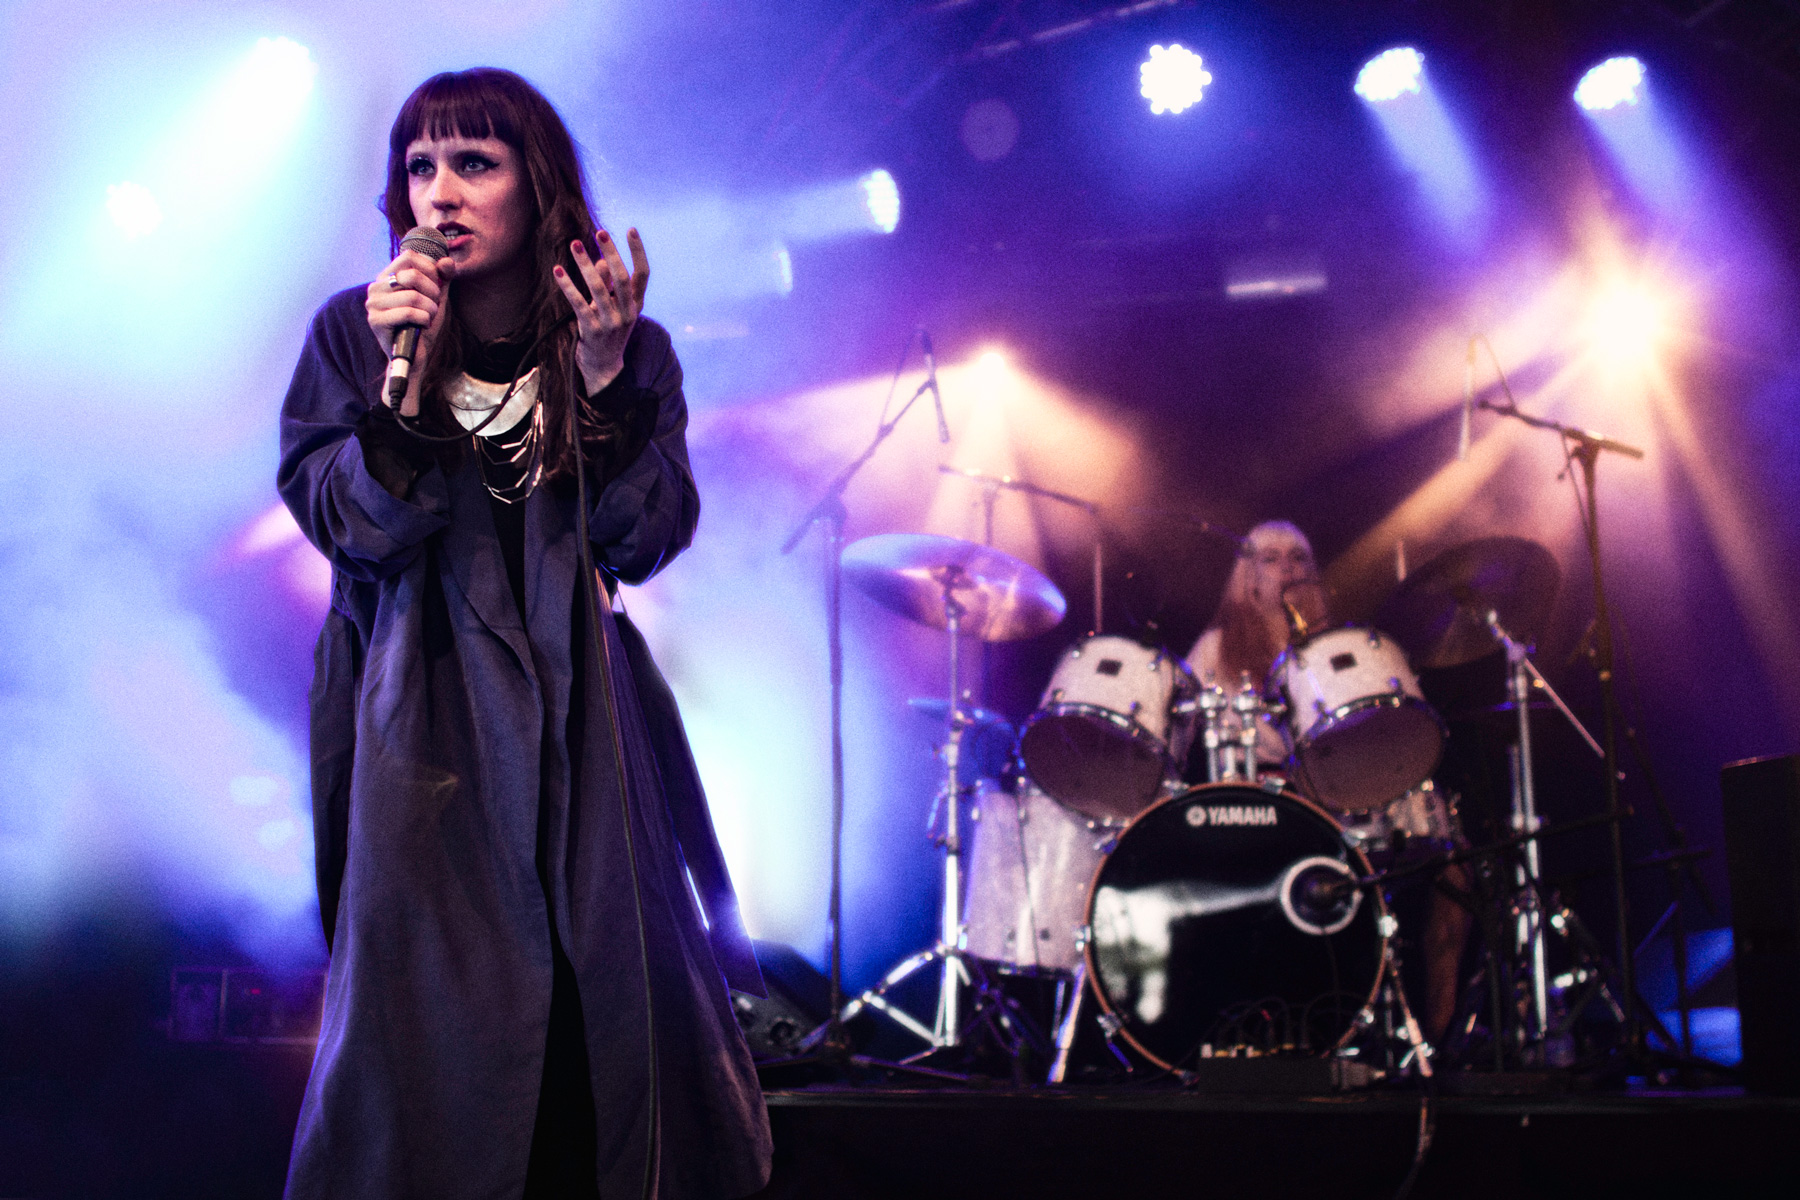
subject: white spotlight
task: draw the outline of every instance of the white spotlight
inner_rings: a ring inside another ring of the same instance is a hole
[[[125,182],[107,187],[106,209],[110,218],[129,240],[152,233],[163,222],[163,213],[154,195],[143,185],[133,182]]]
[[[1605,111],[1624,105],[1637,105],[1646,76],[1645,65],[1633,56],[1617,56],[1607,59],[1583,74],[1572,96],[1580,107],[1588,111]]]
[[[1140,93],[1150,104],[1151,113],[1159,115],[1165,113],[1179,114],[1201,100],[1205,89],[1213,80],[1213,76],[1205,69],[1201,57],[1178,44],[1153,45],[1140,67]]]
[[[1358,96],[1371,103],[1380,103],[1393,100],[1407,93],[1420,93],[1424,58],[1419,51],[1411,47],[1395,47],[1385,51],[1366,62],[1358,73],[1353,89]]]
[[[886,169],[876,169],[860,177],[858,183],[862,191],[864,207],[874,228],[883,234],[895,232],[900,216],[900,194],[896,181]]]

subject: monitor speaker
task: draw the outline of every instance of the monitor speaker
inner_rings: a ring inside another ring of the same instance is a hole
[[[1743,1080],[1747,1089],[1770,1094],[1800,1095],[1800,755],[1747,760],[1727,765],[1721,773],[1725,835],[1732,900],[1734,952],[1738,988]]]
[[[828,980],[802,956],[785,944],[758,940],[754,945],[769,995],[765,999],[733,990],[732,1004],[755,1061],[785,1058],[798,1053],[800,1040],[825,1020],[829,990]]]

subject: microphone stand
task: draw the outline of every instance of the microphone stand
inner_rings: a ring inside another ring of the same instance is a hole
[[[799,1065],[810,1062],[851,1063],[861,1066],[902,1067],[850,1054],[850,1042],[839,1013],[843,1007],[842,958],[842,851],[845,799],[843,735],[843,664],[841,602],[844,531],[848,514],[842,498],[851,481],[876,453],[913,406],[933,385],[929,377],[893,416],[882,421],[868,447],[829,483],[818,501],[808,510],[781,546],[783,556],[792,552],[810,529],[818,525],[824,532],[825,591],[829,662],[832,775],[831,858],[828,908],[829,960],[829,1016],[801,1041],[801,1054],[759,1064],[763,1068]],[[943,1075],[924,1068],[903,1068],[929,1075]]]
[[[1630,934],[1625,861],[1622,840],[1622,819],[1630,815],[1619,796],[1614,640],[1604,576],[1597,508],[1597,462],[1602,451],[1642,460],[1645,451],[1591,431],[1521,412],[1507,388],[1504,404],[1484,398],[1477,407],[1560,435],[1568,462],[1580,464],[1584,489],[1582,513],[1593,582],[1595,621],[1594,657],[1601,689],[1602,711],[1602,745],[1608,824],[1616,931],[1616,949],[1626,1018],[1624,1023],[1625,1053],[1628,1063],[1640,1063],[1647,1057],[1644,1030],[1639,1012]]]

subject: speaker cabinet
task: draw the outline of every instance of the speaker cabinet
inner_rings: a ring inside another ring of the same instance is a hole
[[[1747,760],[1725,766],[1721,774],[1725,834],[1732,899],[1734,954],[1738,987],[1743,1079],[1749,1091],[1800,1096],[1800,755]]]

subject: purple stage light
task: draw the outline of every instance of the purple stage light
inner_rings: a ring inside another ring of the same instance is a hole
[[[1178,44],[1153,45],[1140,66],[1140,94],[1148,101],[1153,114],[1179,114],[1200,101],[1207,86],[1213,81],[1213,77],[1205,68],[1200,56]]]
[[[1353,90],[1359,97],[1372,104],[1389,102],[1409,93],[1420,93],[1424,61],[1423,54],[1411,47],[1395,47],[1384,51],[1367,61],[1359,71]]]
[[[1574,101],[1582,108],[1590,112],[1608,111],[1623,106],[1635,106],[1639,101],[1646,78],[1645,64],[1633,56],[1614,56],[1593,67],[1582,76],[1573,94]]]

